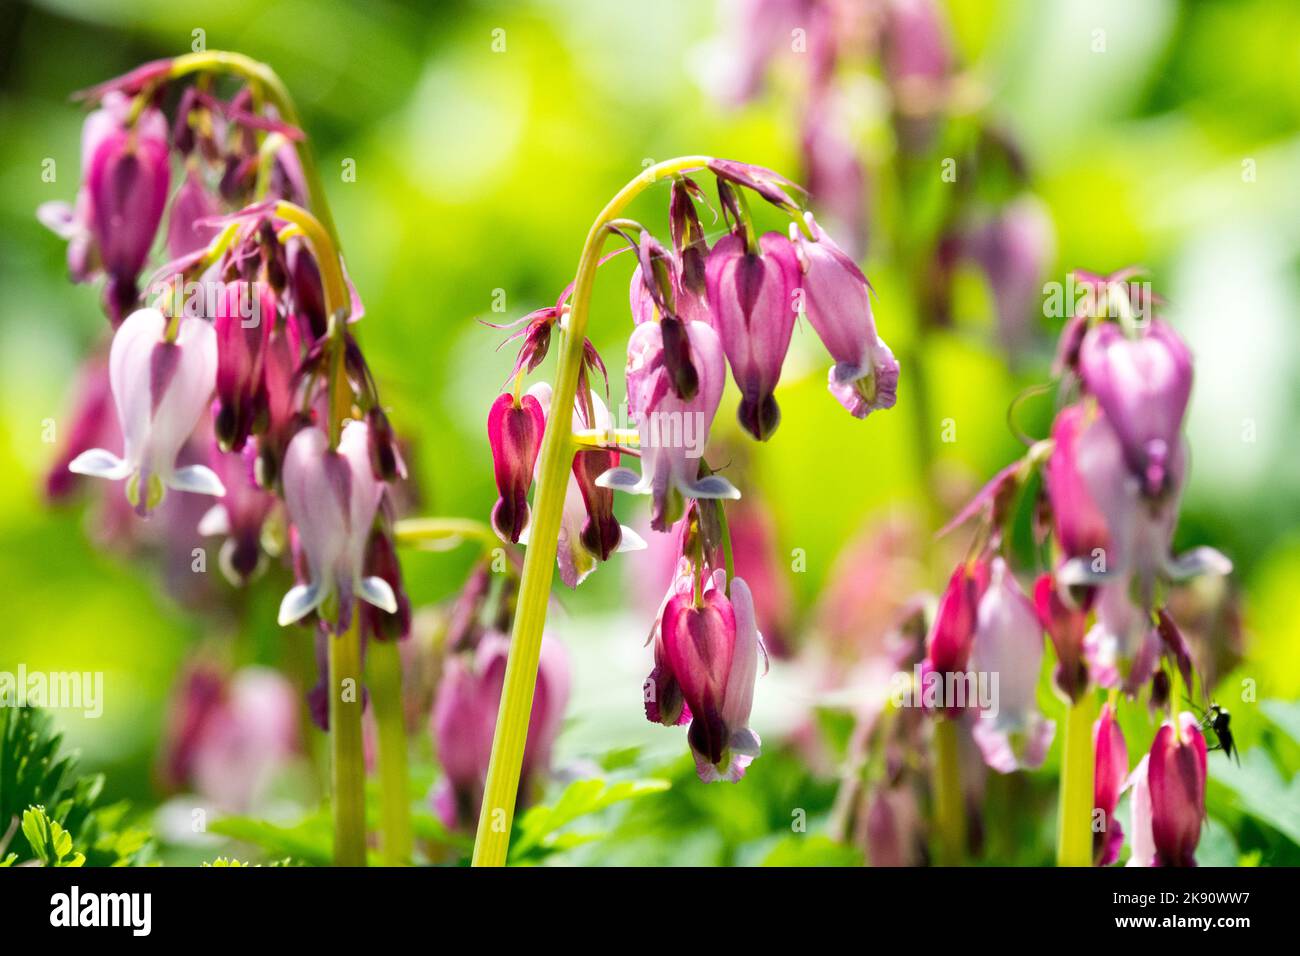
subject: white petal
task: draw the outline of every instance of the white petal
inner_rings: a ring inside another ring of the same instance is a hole
[[[165,483],[169,487],[179,491],[223,497],[226,493],[226,489],[218,476],[208,467],[201,465],[191,465],[176,470]]]
[[[391,614],[397,612],[398,608],[396,597],[389,583],[382,578],[375,576],[364,577],[359,581],[356,593],[366,602]]]
[[[324,590],[317,584],[293,586],[285,595],[280,606],[277,621],[280,626],[286,626],[300,620],[319,606],[324,596]]]
[[[620,543],[616,552],[628,552],[644,550],[648,547],[647,543],[637,532],[625,525],[620,525],[621,531]]]
[[[1233,566],[1229,558],[1212,547],[1201,546],[1168,561],[1165,569],[1167,574],[1176,581],[1181,581],[1204,574],[1226,576],[1231,573]]]
[[[77,456],[68,466],[69,471],[78,474],[114,480],[121,480],[131,475],[132,469],[130,463],[103,449],[90,449]]]
[[[224,505],[218,504],[213,506],[203,515],[197,527],[198,533],[203,536],[222,536],[230,534],[230,523],[228,513]]]
[[[605,472],[596,479],[596,485],[600,487],[635,494],[647,494],[650,490],[648,483],[644,482],[641,475],[636,472],[626,468],[614,468]]]
[[[683,483],[681,490],[684,495],[694,498],[739,500],[742,494],[725,478],[719,475],[711,475],[688,483]]]

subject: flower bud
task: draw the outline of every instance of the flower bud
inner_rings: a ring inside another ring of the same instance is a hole
[[[1151,828],[1158,864],[1168,866],[1194,866],[1196,849],[1205,817],[1205,793],[1207,769],[1207,752],[1205,740],[1196,717],[1184,711],[1178,717],[1178,725],[1169,720],[1160,727],[1151,748],[1148,772],[1151,807]]]
[[[503,393],[493,404],[488,415],[488,431],[499,498],[492,511],[491,520],[495,531],[505,541],[517,543],[529,520],[527,493],[532,483],[534,468],[541,445],[545,423],[544,412],[536,397],[528,393],[517,399],[511,393]]]
[[[1101,831],[1094,830],[1094,862],[1101,867],[1115,862],[1123,844],[1123,829],[1114,815],[1121,791],[1128,774],[1128,756],[1124,737],[1115,716],[1113,705],[1106,702],[1093,726],[1094,758],[1094,790],[1093,807],[1104,814],[1105,824]]]

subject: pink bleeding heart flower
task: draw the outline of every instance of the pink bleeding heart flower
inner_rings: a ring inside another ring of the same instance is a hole
[[[1231,572],[1231,561],[1213,548],[1199,547],[1176,557],[1170,556],[1170,543],[1177,520],[1178,500],[1185,477],[1186,447],[1181,437],[1167,461],[1167,478],[1164,493],[1152,499],[1143,493],[1139,479],[1127,468],[1120,440],[1106,415],[1097,415],[1076,441],[1076,464],[1089,493],[1105,517],[1109,546],[1100,565],[1094,560],[1075,559],[1065,563],[1058,575],[1067,584],[1099,584],[1118,576],[1135,576],[1139,601],[1149,611],[1153,605],[1156,578],[1162,576],[1176,581],[1206,573],[1225,575]]]
[[[1052,513],[1053,527],[1057,541],[1067,559],[1103,557],[1109,543],[1106,519],[1090,493],[1087,479],[1080,469],[1079,454],[1080,439],[1089,423],[1087,408],[1081,404],[1066,406],[1058,413],[1052,427],[1052,450],[1044,469],[1044,482]]]
[[[154,241],[167,201],[170,183],[167,122],[158,109],[146,108],[131,127],[122,125],[108,133],[97,144],[84,174],[86,192],[89,198],[90,231],[102,266],[110,279],[105,292],[110,316],[119,318],[136,299],[136,281]]]
[[[167,784],[176,788],[187,785],[226,812],[239,813],[253,809],[265,795],[275,775],[293,760],[301,748],[298,722],[299,702],[293,686],[275,671],[258,667],[244,668],[228,678],[213,666],[196,666],[186,675],[172,712],[163,769]]]
[[[434,808],[444,825],[451,829],[472,827],[479,816],[510,644],[509,638],[497,631],[484,633],[471,660],[460,654],[449,659],[436,695],[430,724],[443,774],[431,797]],[[520,802],[527,803],[534,778],[549,771],[553,747],[561,727],[570,692],[570,665],[563,644],[549,635],[543,636],[519,787]]]
[[[275,323],[277,305],[275,293],[266,284],[237,281],[225,284],[218,293],[213,321],[218,343],[217,397],[218,409],[214,425],[217,438],[224,450],[240,451],[260,418],[264,421],[267,404],[265,365],[266,346]]]
[[[204,515],[198,526],[198,532],[205,536],[218,536],[224,538],[219,553],[219,565],[226,578],[237,587],[245,586],[264,569],[262,542],[263,527],[275,504],[274,496],[259,486],[255,481],[256,449],[250,445],[241,452],[224,453],[214,447],[211,456],[213,467],[226,489],[226,495]]]
[[[66,430],[66,438],[46,476],[45,495],[51,502],[64,499],[74,491],[78,480],[69,469],[70,463],[82,453],[96,447],[119,444],[122,439],[114,407],[109,375],[108,363],[102,355],[96,355],[85,363],[79,372],[74,392],[71,421]]]
[[[661,626],[665,657],[691,713],[688,741],[695,757],[699,778],[705,782],[737,781],[760,752],[760,739],[748,726],[757,671],[759,640],[751,593],[743,580],[734,577],[728,598],[725,571],[719,570],[710,575],[697,602],[692,590],[675,594],[665,607]]]
[[[1155,318],[1137,338],[1129,338],[1117,323],[1106,322],[1093,327],[1082,340],[1080,366],[1086,389],[1097,398],[1120,443],[1125,464],[1140,484],[1143,494],[1153,497],[1172,492],[1176,496],[1181,476],[1181,428],[1192,385],[1192,365],[1189,350],[1169,325]]]
[[[1207,769],[1207,747],[1198,719],[1193,715],[1184,711],[1177,717],[1178,723],[1167,721],[1157,731],[1149,756],[1148,777],[1151,805],[1151,830],[1157,864],[1167,866],[1194,866],[1196,849],[1205,817],[1205,793]]]
[[[399,609],[392,587],[382,577],[364,575],[366,547],[385,486],[375,478],[369,463],[368,428],[364,422],[351,421],[344,428],[337,449],[331,449],[325,432],[314,426],[302,429],[292,439],[284,460],[283,493],[289,519],[296,530],[307,568],[308,583],[295,585],[282,600],[277,621],[283,626],[296,622],[334,598],[337,603],[334,625],[336,634],[346,629],[351,622],[354,596],[393,615]]]
[[[814,238],[810,240],[792,225],[802,271],[802,310],[836,363],[829,373],[828,389],[854,417],[864,418],[873,410],[891,408],[896,401],[899,366],[888,346],[878,336],[871,311],[868,281],[852,259],[823,232],[811,215],[807,213],[806,220]]]
[[[996,675],[993,707],[981,712],[972,729],[972,734],[988,766],[1001,773],[1040,767],[1054,733],[1054,722],[1045,719],[1037,708],[1036,691],[1043,653],[1043,633],[1036,612],[1017,584],[1002,558],[993,558],[989,586],[979,601],[976,627],[971,653],[971,668],[981,674]]]
[[[660,322],[643,322],[635,328],[629,340],[626,372],[629,413],[638,426],[642,474],[620,467],[608,471],[596,480],[597,487],[653,496],[651,527],[663,533],[682,516],[686,498],[740,498],[740,493],[726,479],[716,475],[698,476],[700,461],[725,383],[726,366],[721,344],[712,327],[695,320],[685,325],[693,363],[698,375],[698,390],[691,400],[683,400],[674,393],[663,357],[663,339]]]
[[[1067,597],[1063,597],[1057,583],[1051,574],[1043,573],[1034,584],[1034,604],[1040,622],[1052,641],[1058,661],[1054,674],[1054,683],[1058,691],[1069,701],[1078,702],[1089,689],[1089,674],[1085,650],[1087,627],[1087,608],[1075,604]]]
[[[124,441],[122,458],[104,449],[91,449],[78,455],[68,466],[71,472],[127,482],[127,498],[139,514],[146,515],[162,502],[165,488],[218,496],[226,492],[216,473],[202,464],[176,468],[177,456],[208,407],[215,384],[217,360],[216,337],[210,324],[198,318],[178,318],[174,342],[164,338],[169,321],[156,309],[140,309],[127,318],[118,329],[111,344],[109,364],[110,384]]]
[[[373,637],[380,640],[404,640],[410,636],[412,617],[411,602],[405,590],[401,568],[392,534],[385,528],[377,528],[371,535],[366,551],[363,573],[368,577],[376,577],[387,582],[395,597],[396,609],[391,612],[367,603],[360,608],[362,633],[366,639]]]
[[[535,395],[529,394],[518,397],[508,392],[498,397],[489,411],[488,431],[499,498],[492,511],[491,519],[494,530],[505,541],[517,543],[528,524],[529,514],[527,498],[545,427],[545,414]]]
[[[207,189],[196,172],[190,169],[172,201],[168,219],[167,246],[168,255],[173,259],[180,259],[206,247],[220,229],[212,221],[221,211],[215,196]]]
[[[618,451],[593,449],[579,451],[575,456],[565,495],[558,541],[557,558],[561,580],[570,588],[576,588],[603,561],[614,553],[642,550],[647,544],[633,529],[619,524],[613,512],[613,491],[598,483],[601,476],[618,465]],[[593,425],[586,429],[577,409],[572,412],[572,427],[576,432],[607,433],[612,427],[612,419],[603,401],[591,390],[589,397],[593,418]],[[548,383],[537,383],[525,395],[540,405],[544,421],[550,420],[552,391]],[[518,540],[525,545],[529,542],[529,529],[525,529]]]
[[[758,440],[765,440],[776,430],[780,415],[773,393],[779,379],[797,316],[793,294],[799,283],[799,267],[793,244],[782,233],[768,232],[759,239],[757,252],[750,252],[743,237],[733,233],[721,238],[710,251],[706,264],[706,284],[709,310],[742,397],[738,416],[743,427]]]
[[[989,585],[990,569],[988,560],[982,557],[973,561],[961,563],[955,570],[940,601],[927,641],[927,652],[922,664],[922,679],[927,682],[967,671],[978,619],[978,608]],[[948,717],[958,717],[963,709],[948,701],[941,711]],[[930,674],[939,675],[931,679]]]
[[[1117,860],[1123,842],[1123,830],[1114,813],[1128,773],[1128,753],[1123,733],[1116,719],[1114,708],[1108,701],[1093,726],[1094,758],[1094,810],[1104,814],[1104,828],[1099,831],[1094,829],[1094,863],[1106,867]]]
[[[1033,337],[1035,327],[1031,321],[1038,313],[1043,293],[1042,284],[1046,270],[1055,257],[1055,236],[1051,217],[1042,201],[1031,195],[1024,195],[1007,204],[971,233],[964,242],[966,254],[977,263],[986,277],[996,310],[998,333],[1003,345],[1014,355],[1021,353]]]

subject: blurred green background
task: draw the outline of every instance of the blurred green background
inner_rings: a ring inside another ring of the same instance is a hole
[[[42,440],[45,420],[66,421],[77,362],[106,332],[94,290],[67,283],[63,244],[35,222],[36,205],[75,194],[81,112],[68,95],[149,59],[189,51],[199,29],[208,48],[239,50],[274,66],[296,98],[325,179],[350,271],[367,307],[359,334],[399,433],[408,441],[421,513],[486,517],[495,496],[483,420],[513,358],[476,318],[506,322],[552,300],[571,277],[587,227],[607,198],[646,163],[689,152],[735,157],[797,175],[797,116],[780,83],[743,110],[722,108],[700,84],[707,43],[721,28],[712,8],[695,0],[435,3],[233,0],[188,3],[6,0],[0,20],[0,587],[4,597],[0,668],[104,670],[107,701],[102,720],[59,716],[91,766],[108,770],[111,792],[146,802],[164,704],[179,662],[195,642],[245,631],[249,658],[277,660],[279,641],[306,647],[305,632],[279,633],[272,623],[281,577],[220,612],[193,615],[170,598],[157,568],[92,544],[83,507],[47,509],[39,488],[55,447]],[[1290,0],[1057,0],[949,3],[959,55],[990,90],[993,115],[1021,141],[1057,228],[1057,280],[1075,267],[1104,272],[1142,263],[1198,358],[1189,430],[1194,462],[1176,545],[1211,543],[1233,557],[1244,594],[1249,657],[1230,680],[1254,679],[1260,699],[1300,699],[1300,463],[1296,450],[1300,389],[1300,7]],[[780,394],[784,423],[770,444],[753,450],[754,481],[772,505],[782,553],[804,549],[808,569],[790,578],[801,609],[811,607],[837,554],[866,519],[920,498],[916,448],[914,410],[905,366],[896,409],[854,422],[826,394],[821,346],[801,329]],[[684,736],[645,724],[640,707],[646,613],[629,607],[634,563],[617,560],[571,596],[554,626],[572,647],[577,677],[560,762],[636,745],[675,759],[685,753]],[[1019,447],[1005,427],[1006,405],[1023,386],[1044,379],[1055,329],[1044,325],[1037,357],[1012,371],[991,341],[989,300],[976,288],[958,296],[954,328],[924,342],[934,418],[956,420],[959,440],[942,446],[943,461],[968,486],[994,473]],[[623,366],[628,262],[601,271],[592,334],[612,371]],[[897,350],[913,339],[914,307],[888,261],[868,259],[880,332]],[[405,564],[416,605],[442,600],[459,586],[470,556],[415,554]],[[756,726],[766,737],[810,704],[787,669],[777,667],[757,688]],[[734,787],[689,792],[742,836],[767,832]],[[1244,748],[1271,731],[1267,719],[1227,694]],[[641,198],[632,214],[666,237],[666,190]],[[686,859],[743,861],[704,837],[677,848]],[[784,764],[774,756],[756,784],[780,792]],[[1284,778],[1300,764],[1293,746],[1278,744]],[[654,848],[628,846],[629,858],[656,862]],[[57,181],[42,181],[44,159],[57,161]],[[735,402],[727,397],[718,418],[730,427]],[[1106,52],[1092,52],[1094,30],[1105,30]],[[340,173],[354,159],[355,182]]]

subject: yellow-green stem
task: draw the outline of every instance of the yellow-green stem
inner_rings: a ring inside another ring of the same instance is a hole
[[[1069,706],[1065,726],[1058,813],[1057,842],[1057,862],[1059,866],[1091,867],[1093,856],[1093,841],[1092,828],[1094,756],[1092,737],[1095,703],[1092,695],[1085,695],[1082,700]]]
[[[372,705],[377,727],[381,806],[381,848],[383,864],[390,866],[404,866],[410,864],[413,840],[411,811],[407,774],[407,745],[402,704],[402,675],[400,654],[395,640],[372,640],[368,646],[367,661]]]
[[[354,610],[351,622],[344,633],[329,637],[331,760],[331,785],[334,821],[334,861],[336,866],[366,866],[365,775],[362,730],[362,682],[359,625],[359,617]]]
[[[526,552],[510,648],[473,857],[475,866],[502,866],[506,860],[536,677],[542,636],[556,560],[559,524],[575,447],[569,428],[553,427],[546,429],[541,449],[529,544]],[[608,233],[606,228],[641,191],[660,180],[708,164],[709,157],[696,156],[674,159],[648,168],[616,194],[592,225],[581,254],[569,315],[562,339],[551,408],[561,413],[552,415],[552,422],[564,422],[573,404],[582,357],[590,300],[598,261]]]
[[[956,721],[940,717],[934,725],[934,798],[936,835],[935,862],[943,866],[957,866],[963,862],[966,843],[966,812],[960,772],[960,756]]]

